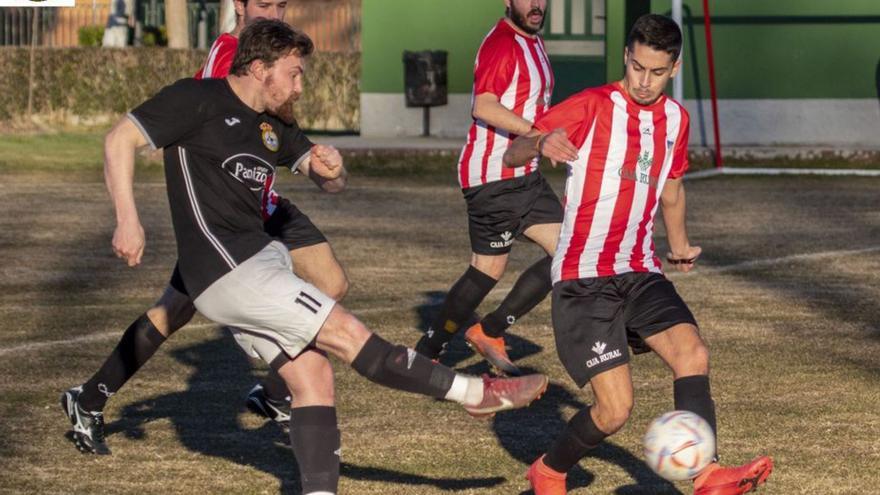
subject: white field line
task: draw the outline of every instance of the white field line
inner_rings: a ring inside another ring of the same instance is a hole
[[[826,251],[747,261],[726,266],[698,268],[693,273],[685,274],[674,272],[667,274],[673,278],[688,276],[711,275],[766,267],[793,262],[813,261],[828,258],[880,252],[880,246],[874,246],[859,249]],[[106,339],[119,337],[121,331],[114,331],[96,332],[65,339],[34,342],[6,347],[0,347],[0,356],[17,353],[34,351],[57,346],[71,345],[88,342],[100,341]],[[387,311],[395,311],[409,308],[401,304],[390,306],[371,307],[360,309],[350,309],[356,315],[361,315],[379,313]],[[506,295],[511,289],[511,287],[493,289],[491,296],[496,297]],[[214,327],[218,325],[212,323],[187,325],[186,329]],[[442,302],[437,299],[413,303],[418,304],[438,305]]]
[[[718,168],[706,169],[689,173],[685,175],[685,180],[695,180],[709,178],[721,175],[769,176],[781,176],[785,175],[806,176],[850,176],[873,177],[880,177],[880,170],[874,169],[827,169],[805,168],[760,168],[738,167],[722,167]]]

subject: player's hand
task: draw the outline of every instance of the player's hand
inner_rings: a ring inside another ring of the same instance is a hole
[[[311,150],[310,167],[313,172],[324,179],[333,180],[339,177],[344,171],[342,157],[338,150],[332,146],[320,145],[314,145]]]
[[[551,160],[551,164],[555,167],[558,162],[570,162],[578,159],[578,149],[568,138],[565,129],[559,128],[539,138],[538,147],[540,153],[544,156]]]
[[[143,228],[138,220],[123,222],[118,223],[113,235],[112,244],[113,250],[117,257],[125,260],[130,267],[140,264],[144,250],[145,244],[145,236]]]
[[[693,267],[702,251],[700,247],[696,246],[689,246],[680,252],[676,251],[667,253],[667,261],[675,270],[683,272],[689,272]]]

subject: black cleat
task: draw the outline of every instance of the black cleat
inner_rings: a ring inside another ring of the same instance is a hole
[[[69,436],[71,440],[82,453],[88,453],[100,455],[108,455],[112,453],[104,441],[104,420],[102,411],[92,412],[86,411],[79,405],[78,397],[82,390],[81,385],[70,389],[61,395],[60,401],[62,409],[73,426],[73,430]]]
[[[441,354],[445,352],[448,342],[443,342],[439,344],[439,348],[437,347],[438,343],[436,341],[434,332],[430,327],[424,335],[419,339],[414,348],[415,351],[421,355],[438,363]]]
[[[276,401],[266,396],[263,386],[260,384],[256,384],[249,393],[246,400],[246,407],[252,412],[271,421],[279,427],[285,434],[289,434],[290,428],[290,401]]]

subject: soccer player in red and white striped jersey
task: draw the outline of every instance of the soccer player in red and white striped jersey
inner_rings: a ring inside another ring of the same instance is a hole
[[[505,0],[507,14],[492,29],[483,41],[477,54],[474,72],[472,123],[458,163],[460,184],[467,204],[472,255],[470,267],[451,288],[440,312],[416,347],[418,351],[432,358],[437,357],[451,338],[470,317],[504,272],[514,238],[522,235],[537,243],[550,254],[554,252],[562,215],[560,201],[538,170],[536,159],[518,169],[503,167],[502,157],[513,139],[530,131],[534,121],[542,116],[548,108],[554,81],[548,57],[539,33],[544,21],[546,0]],[[551,289],[549,257],[545,257],[524,271],[500,306],[466,331],[465,339],[499,371],[510,374],[520,373],[506,353],[503,333],[510,325],[544,299]]]
[[[565,494],[565,473],[606,437],[618,431],[627,421],[634,401],[627,342],[648,346],[673,370],[675,409],[696,412],[716,430],[715,408],[710,394],[708,353],[692,313],[663,274],[652,241],[655,215],[661,205],[670,251],[666,258],[676,270],[690,271],[701,251],[690,245],[685,226],[685,196],[682,178],[687,169],[688,115],[685,108],[662,93],[668,81],[680,69],[681,31],[671,18],[651,14],[637,20],[627,40],[624,80],[578,93],[559,104],[537,120],[532,132],[516,140],[504,156],[507,165],[520,168],[540,154],[569,165],[563,226],[553,262],[553,323],[560,360],[580,388],[590,382],[596,403],[578,412],[551,448],[529,468],[528,476],[537,495]],[[770,457],[760,457],[742,467],[724,468],[713,462],[695,476],[695,495],[743,494],[764,482],[772,469]]]

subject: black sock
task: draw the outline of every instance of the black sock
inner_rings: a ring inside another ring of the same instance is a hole
[[[154,353],[166,339],[155,327],[144,313],[127,328],[116,347],[108,357],[96,374],[83,385],[83,389],[79,396],[80,405],[87,411],[102,411],[108,399],[122,387]]]
[[[674,404],[676,410],[683,410],[692,412],[698,415],[707,421],[715,434],[717,440],[717,426],[714,402],[711,397],[709,379],[708,375],[693,375],[674,380]]]
[[[315,492],[337,493],[340,468],[340,432],[337,426],[337,420],[335,406],[308,406],[291,409],[291,426],[290,433],[291,445],[299,467],[302,489],[302,493],[306,495]]]
[[[373,334],[352,362],[352,368],[371,381],[394,389],[426,395],[437,398],[444,398],[451,387],[456,373],[448,368],[438,364],[408,348],[400,345],[393,345],[377,335]]]
[[[416,350],[425,355],[432,358],[441,352],[444,346],[470,317],[485,297],[498,282],[488,275],[471,266],[450,289],[446,297],[440,312],[426,333],[426,337],[420,340]]]
[[[483,332],[490,337],[500,337],[508,327],[521,317],[529,312],[547,296],[552,289],[551,267],[553,258],[547,256],[535,263],[522,273],[515,283],[512,289],[504,299],[497,309],[483,318],[481,322]]]
[[[563,432],[548,451],[544,459],[546,465],[557,472],[566,473],[584,457],[590,449],[595,448],[607,435],[596,427],[590,413],[590,407],[586,407],[573,416]]]
[[[270,369],[266,376],[261,383],[263,387],[265,395],[269,400],[278,403],[286,402],[290,401],[290,393],[286,383],[274,369],[270,368]]]

